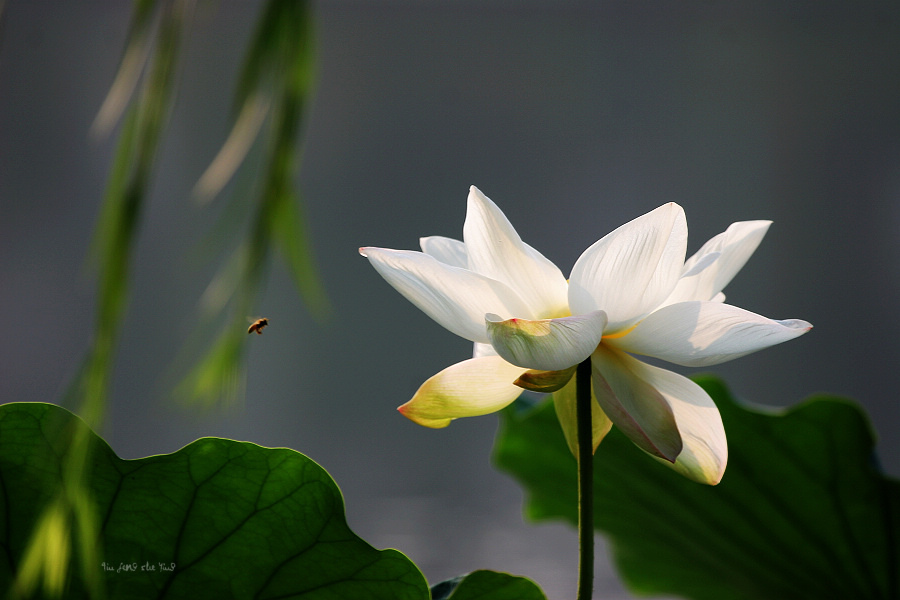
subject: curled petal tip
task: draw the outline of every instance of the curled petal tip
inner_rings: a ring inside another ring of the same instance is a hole
[[[358,250],[360,255],[364,257],[367,257],[367,253],[368,247],[360,247]]]
[[[587,358],[601,341],[607,321],[605,311],[595,311],[586,315],[540,320],[516,319],[502,320],[499,316],[489,313],[485,315],[485,325],[493,347],[499,355],[512,364],[531,369],[546,371],[558,371],[568,369]]]
[[[774,321],[787,329],[787,330],[795,332],[794,336],[800,336],[810,331],[814,326],[810,323],[801,319],[787,319]]]

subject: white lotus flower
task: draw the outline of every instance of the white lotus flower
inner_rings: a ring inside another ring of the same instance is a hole
[[[714,485],[721,479],[727,460],[727,442],[719,413],[711,398],[691,379],[638,360],[634,355],[654,357],[683,366],[706,366],[718,364],[802,335],[812,327],[802,320],[775,321],[724,303],[721,291],[752,255],[770,225],[769,221],[738,222],[710,240],[686,262],[687,225],[682,207],[668,203],[622,226],[590,246],[575,263],[568,281],[555,265],[521,239],[500,209],[475,187],[470,188],[462,241],[437,236],[420,239],[422,252],[366,247],[359,250],[389,283],[416,306],[453,333],[474,342],[474,357],[449,367],[427,380],[399,411],[414,422],[431,427],[445,427],[454,419],[499,411],[518,397],[522,388],[553,392],[556,410],[570,447],[575,451],[575,367],[590,356],[592,363],[594,449],[614,423],[638,446],[693,479]]]

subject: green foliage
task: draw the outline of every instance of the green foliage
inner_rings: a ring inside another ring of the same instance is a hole
[[[480,570],[472,573],[439,583],[431,588],[432,600],[546,600],[546,597],[535,583],[526,578],[490,571]]]
[[[778,415],[749,409],[736,403],[718,379],[706,377],[697,379],[719,406],[729,441],[730,457],[725,475],[719,486],[709,487],[689,481],[639,450],[615,428],[601,444],[595,459],[595,526],[609,537],[616,562],[627,585],[636,593],[675,595],[698,599],[820,599],[825,598],[900,599],[900,483],[882,476],[874,460],[872,432],[863,412],[851,402],[831,397],[816,397]],[[527,488],[527,514],[536,519],[560,518],[577,523],[576,464],[568,449],[550,402],[526,412],[512,406],[504,412],[495,450],[496,464],[513,474]]]
[[[245,317],[255,314],[252,309],[272,250],[280,252],[304,301],[313,314],[321,316],[327,313],[327,302],[314,263],[300,195],[293,180],[300,161],[300,141],[304,111],[313,89],[315,56],[312,13],[308,2],[292,0],[270,0],[262,10],[256,32],[250,43],[235,94],[237,110],[232,131],[219,154],[198,182],[195,193],[201,201],[208,201],[221,190],[243,162],[251,148],[258,143],[262,146],[262,159],[253,188],[234,195],[232,204],[244,204],[255,199],[255,208],[243,240],[209,288],[218,292],[206,297],[204,321],[221,320],[221,314],[229,304],[233,304],[227,324],[204,358],[199,361],[180,387],[183,396],[207,406],[235,396],[234,382],[241,379],[242,345],[235,342],[236,332],[246,328]],[[240,211],[228,210],[225,217],[234,225],[229,216]],[[226,220],[219,236],[228,235]]]
[[[100,556],[84,568],[101,575],[109,598],[302,598],[306,600],[344,598],[374,599],[428,599],[429,592],[422,574],[405,556],[394,550],[376,550],[359,538],[346,525],[342,496],[329,475],[310,459],[290,449],[266,449],[253,444],[213,438],[199,440],[172,454],[133,460],[122,460],[76,416],[54,405],[17,403],[0,406],[0,589],[10,589],[36,525],[42,524],[37,546],[54,551],[54,560],[85,562],[83,549],[73,545],[64,506],[59,505],[60,488],[66,486],[65,460],[72,438],[87,433],[91,445],[85,473],[91,508],[99,526]],[[72,569],[65,583],[67,598],[86,597],[83,569]]]
[[[145,61],[149,68],[144,84],[127,112],[111,170],[93,241],[92,255],[98,270],[98,287],[94,340],[66,397],[91,426],[99,426],[104,415],[116,341],[126,305],[131,258],[159,144],[173,93],[175,68],[185,18],[183,2],[166,2],[162,8],[156,46],[151,53],[149,41],[156,1],[142,0],[137,3],[129,35],[130,40],[115,83],[95,123],[94,132],[106,132],[123,112],[135,88]],[[89,437],[79,433],[73,437],[68,451],[62,458],[65,467],[60,471],[64,481],[40,518],[38,528],[41,532],[23,552],[23,563],[18,584],[30,590],[42,582],[48,593],[55,594],[67,577],[68,559],[55,553],[71,542],[81,549],[84,560],[94,563],[96,525],[89,509],[89,495],[82,482],[89,458]],[[80,573],[90,590],[97,590],[100,581],[96,572],[85,569]],[[57,539],[53,547],[40,546],[49,539]]]
[[[98,301],[94,343],[78,382],[77,396],[83,399],[82,414],[92,426],[98,424],[104,410],[105,396],[118,329],[126,304],[131,254],[137,234],[139,220],[146,200],[160,138],[166,122],[174,88],[174,74],[184,21],[184,5],[179,2],[165,3],[155,48],[148,62],[148,75],[140,92],[127,112],[110,174],[93,242],[92,254],[99,268]],[[130,41],[118,76],[95,126],[103,128],[123,110],[149,52],[147,39],[152,25],[153,2],[144,1],[137,4],[129,35]]]
[[[240,210],[228,210],[215,238],[240,240],[204,298],[199,330],[206,336],[214,324],[219,333],[204,356],[197,360],[191,351],[192,369],[178,389],[182,396],[209,407],[239,397],[244,354],[237,332],[246,327],[245,319],[252,314],[273,249],[280,251],[303,299],[315,315],[327,314],[327,302],[314,263],[300,196],[293,179],[300,160],[300,142],[304,110],[313,89],[315,56],[312,12],[308,1],[268,0],[262,10],[257,30],[248,47],[235,93],[237,112],[233,128],[220,153],[198,183],[194,195],[205,201],[217,195],[246,159],[248,153],[261,137],[261,162],[232,201]],[[93,254],[99,267],[97,334],[72,397],[87,399],[81,413],[92,424],[98,423],[104,412],[105,396],[118,329],[126,302],[132,248],[151,186],[158,147],[168,123],[168,114],[174,92],[181,39],[193,5],[186,0],[140,0],[136,3],[119,71],[94,124],[93,133],[106,136],[124,113],[125,116],[94,240]],[[236,213],[247,217],[233,220]]]

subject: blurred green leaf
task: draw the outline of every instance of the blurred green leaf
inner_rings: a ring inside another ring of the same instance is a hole
[[[175,67],[185,18],[184,1],[165,2],[157,39],[149,63],[149,73],[138,98],[128,110],[117,147],[94,237],[92,253],[99,270],[98,301],[94,343],[82,374],[77,384],[83,386],[81,415],[92,425],[97,425],[102,415],[115,342],[126,303],[131,253],[136,238],[140,215],[148,193],[152,170],[173,92]],[[136,10],[129,36],[128,47],[146,45],[156,3],[151,0],[142,0],[136,4]]]
[[[777,414],[749,409],[737,404],[719,379],[705,377],[696,379],[714,399],[722,415],[729,441],[730,457],[725,475],[719,486],[709,487],[689,481],[640,451],[614,428],[597,451],[595,466],[595,526],[609,538],[616,563],[625,582],[635,593],[675,595],[698,599],[900,599],[900,551],[900,482],[884,477],[874,461],[872,432],[864,413],[849,400],[820,396]],[[527,490],[526,513],[534,519],[560,518],[576,523],[576,469],[550,402],[523,413],[512,407],[504,411],[495,449],[496,464],[516,477]]]
[[[534,582],[526,578],[498,572],[484,570],[481,570],[440,583],[431,588],[432,600],[546,600],[546,596]]]
[[[309,3],[290,0],[270,0],[263,13],[243,70],[237,93],[238,102],[245,105],[267,95],[272,99],[268,152],[263,179],[258,223],[260,227],[259,242],[276,244],[284,257],[306,304],[314,314],[324,315],[327,304],[313,260],[302,211],[302,202],[292,180],[300,161],[300,139],[304,112],[313,88],[315,59],[314,23]]]
[[[305,0],[269,0],[262,11],[255,34],[247,53],[237,88],[236,99],[237,105],[241,106],[259,90],[273,85],[300,95],[306,95],[312,84],[314,67],[313,22],[310,3]]]
[[[273,234],[279,249],[302,296],[314,314],[322,315],[328,312],[328,301],[321,284],[313,257],[312,246],[307,232],[306,221],[302,214],[302,204],[291,194],[276,206],[273,216]]]
[[[92,131],[95,136],[102,137],[108,134],[124,112],[135,90],[150,53],[152,31],[158,0],[137,0],[134,4],[134,11],[127,36],[125,49],[114,81],[92,125]]]
[[[181,382],[176,390],[176,394],[182,397],[191,399],[195,404],[207,409],[222,405],[232,405],[243,397],[245,382],[244,372],[240,367],[244,354],[246,339],[245,328],[236,325],[222,332],[210,351],[194,367],[189,375]]]
[[[219,192],[236,172],[259,137],[262,148],[255,193],[244,190],[235,196],[231,204],[246,203],[255,196],[255,211],[245,238],[215,277],[204,299],[202,321],[221,320],[226,307],[231,306],[224,331],[179,387],[194,404],[212,406],[220,399],[228,399],[231,391],[228,387],[217,389],[214,384],[243,378],[242,355],[233,351],[231,332],[237,331],[247,317],[255,314],[253,308],[273,249],[280,252],[305,304],[314,315],[321,317],[328,313],[328,303],[316,268],[300,195],[293,180],[300,161],[300,141],[304,111],[313,89],[315,60],[314,25],[310,3],[293,0],[269,0],[262,11],[255,34],[250,43],[236,90],[236,117],[231,133],[217,156],[198,182],[195,192],[201,201],[208,200]]]
[[[23,561],[23,554],[36,524],[43,523],[43,548],[53,548],[57,561],[84,560],[77,546],[69,549],[70,536],[64,521],[47,523],[44,515],[58,516],[54,501],[65,482],[64,458],[73,436],[87,432],[92,448],[86,474],[100,528],[101,555],[96,563],[85,565],[101,575],[110,598],[264,598],[425,600],[430,596],[423,575],[405,556],[394,550],[376,550],[355,535],[346,524],[342,496],[330,476],[312,460],[293,450],[263,448],[253,444],[214,438],[201,439],[172,454],[123,461],[78,418],[61,408],[50,404],[13,403],[0,407],[0,552],[0,589],[8,589]],[[66,597],[85,597],[84,583],[77,569],[71,569]]]
[[[128,111],[117,147],[92,245],[92,256],[98,268],[98,288],[94,339],[77,375],[65,396],[91,426],[99,426],[104,416],[116,341],[126,304],[131,256],[161,134],[164,129],[172,94],[175,66],[184,20],[185,2],[175,0],[164,3],[157,42],[149,62],[149,72],[138,98]],[[52,501],[45,502],[46,511],[37,518],[36,535],[22,551],[22,565],[17,583],[20,590],[36,590],[39,586],[49,597],[59,597],[62,584],[69,578],[66,548],[71,544],[80,550],[83,568],[79,575],[92,596],[99,593],[100,578],[95,568],[88,568],[86,563],[95,563],[97,524],[90,511],[91,493],[84,482],[91,456],[90,439],[84,433],[73,436],[66,454],[61,457],[63,485],[59,486]],[[148,58],[150,33],[156,1],[140,0],[136,5],[126,52],[119,75],[95,124],[95,132],[110,128],[127,103]],[[46,543],[53,539],[52,550]]]

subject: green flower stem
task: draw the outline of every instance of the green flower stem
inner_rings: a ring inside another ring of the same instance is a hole
[[[593,462],[591,372],[591,359],[589,357],[578,365],[576,373],[576,410],[578,457],[579,563],[579,578],[577,594],[577,600],[591,600],[593,591],[594,545],[593,514]]]

